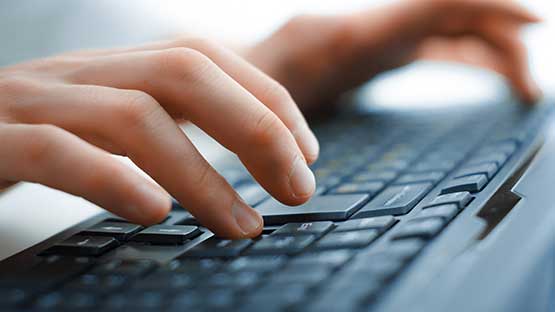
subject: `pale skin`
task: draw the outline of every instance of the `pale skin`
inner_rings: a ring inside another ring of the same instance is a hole
[[[37,182],[82,197],[133,222],[148,225],[160,221],[170,210],[170,194],[183,204],[204,225],[220,236],[232,238],[254,237],[260,234],[264,223],[259,214],[244,203],[230,185],[205,160],[177,125],[183,118],[195,124],[237,155],[256,180],[279,201],[291,205],[305,203],[315,190],[315,180],[308,166],[318,158],[319,146],[302,113],[316,112],[345,92],[367,81],[379,73],[424,58],[457,61],[490,69],[504,76],[516,95],[525,103],[532,103],[541,95],[528,71],[526,53],[518,31],[529,23],[538,22],[538,18],[513,2],[498,0],[404,0],[376,9],[335,16],[301,16],[295,18],[260,43],[234,51],[202,38],[188,37],[131,48],[77,52],[0,68],[0,188],[21,181]],[[111,154],[126,155],[157,182],[152,182],[113,158]]]

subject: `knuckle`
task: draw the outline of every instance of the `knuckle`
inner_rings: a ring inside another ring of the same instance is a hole
[[[330,24],[334,25],[331,29],[331,34],[332,40],[330,40],[331,45],[336,46],[350,46],[354,41],[356,26],[356,20],[342,16],[335,17],[331,17],[335,20]]]
[[[219,45],[217,44],[213,41],[203,37],[193,36],[187,36],[189,37],[180,38],[178,42],[179,42],[179,46],[181,46],[191,48],[198,51],[208,51],[218,49]]]
[[[163,51],[159,55],[159,64],[163,71],[175,78],[175,79],[189,81],[198,81],[202,77],[204,73],[214,66],[213,62],[206,56],[197,50],[189,48],[174,48]]]
[[[147,93],[133,90],[127,92],[127,96],[116,106],[117,112],[116,114],[119,118],[119,122],[120,122],[127,127],[139,127],[139,128],[147,126],[151,116],[158,108],[157,102]]]
[[[7,77],[4,76],[0,76],[0,94],[10,96],[14,96],[22,94],[27,94],[34,91],[38,90],[40,85],[36,82],[31,79],[15,75]]]
[[[266,100],[276,103],[280,105],[285,105],[285,103],[289,103],[293,102],[291,95],[287,89],[281,84],[274,80],[270,80],[265,91],[264,96]]]
[[[26,167],[30,170],[38,170],[47,166],[48,166],[48,161],[52,156],[54,154],[61,139],[65,134],[61,129],[51,125],[29,126],[29,132],[27,136],[28,140],[24,146],[22,155],[25,159]]]
[[[300,14],[293,17],[287,21],[283,28],[286,31],[296,32],[299,28],[303,27],[304,25],[308,23],[312,20],[314,16],[307,14]]]
[[[274,143],[276,137],[282,136],[284,126],[280,120],[269,110],[262,113],[258,119],[255,123],[250,133],[251,142],[256,146],[266,146]]]

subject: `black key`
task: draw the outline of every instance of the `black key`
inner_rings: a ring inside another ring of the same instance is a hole
[[[288,285],[286,288],[282,283],[277,285],[266,285],[253,294],[249,295],[245,302],[241,304],[241,311],[254,312],[262,311],[267,312],[275,312],[286,311],[288,307],[302,303],[306,296],[306,287],[298,285]]]
[[[132,235],[142,229],[142,226],[134,224],[121,222],[101,222],[86,230],[80,233],[80,235],[103,236],[110,236],[122,241],[129,239]]]
[[[178,273],[187,274],[193,276],[204,276],[212,274],[217,271],[223,266],[224,262],[223,260],[212,258],[197,259],[185,258],[181,258],[179,259],[173,260],[167,265],[161,268],[160,271],[165,272]]]
[[[415,184],[391,186],[387,188],[375,198],[362,208],[353,218],[360,218],[394,214],[399,215],[408,213],[427,193],[431,189],[431,184],[427,183],[423,183],[419,184]]]
[[[361,282],[364,283],[363,279],[368,279],[370,278],[382,281],[388,280],[399,272],[403,267],[405,263],[401,258],[390,257],[385,253],[375,253],[362,255],[356,258],[350,263],[346,273],[354,284],[357,283],[357,279],[362,279]]]
[[[333,233],[333,232],[327,235],[317,242],[313,248],[313,249],[318,250],[334,249],[351,248],[359,248],[364,247],[368,245],[374,241],[380,234],[378,230],[374,229],[370,229],[366,230],[356,231]]]
[[[156,244],[180,244],[184,243],[197,236],[201,234],[201,232],[198,227],[194,226],[186,225],[154,225],[143,230],[137,234],[132,238],[133,241],[146,242]]]
[[[398,178],[394,183],[397,184],[411,184],[421,182],[429,182],[435,184],[445,176],[445,173],[441,171],[429,171],[431,172],[409,173],[405,174]]]
[[[143,275],[151,271],[156,267],[156,263],[151,260],[127,260],[115,259],[98,266],[93,269],[91,273],[100,274],[116,274],[131,277],[135,277]]]
[[[182,273],[170,272],[165,271],[163,272],[156,272],[147,276],[146,277],[135,282],[132,284],[133,289],[142,290],[155,290],[160,289],[179,290],[187,288],[191,288],[196,287],[199,281],[192,276],[187,274]]]
[[[456,162],[454,161],[449,160],[437,161],[433,160],[435,161],[427,161],[421,162],[417,164],[409,169],[410,172],[421,172],[442,171],[448,171],[452,169],[456,164]]]
[[[232,271],[240,271],[265,272],[269,272],[274,271],[280,268],[284,265],[286,261],[286,257],[277,255],[271,256],[245,256],[238,258],[233,261],[227,266],[227,270]]]
[[[269,197],[269,194],[259,185],[255,183],[245,183],[238,185],[235,189],[240,196],[246,203],[252,207],[258,204],[264,200]]]
[[[76,258],[60,256],[49,256],[29,270],[22,273],[4,274],[0,280],[0,289],[20,290],[25,293],[24,296],[32,293],[44,291],[52,288],[88,270],[94,265],[94,261],[90,258],[80,257]],[[15,294],[16,297],[20,295]]]
[[[195,257],[233,257],[237,256],[245,249],[253,243],[253,240],[247,239],[235,240],[231,240],[223,239],[216,237],[212,237],[207,240],[196,246],[187,252],[184,256]]]
[[[485,174],[488,180],[492,179],[498,170],[498,167],[496,163],[482,163],[484,164],[466,166],[458,170],[455,174],[456,178],[474,175],[479,174]]]
[[[354,182],[342,184],[330,191],[330,193],[337,194],[355,194],[359,193],[368,194],[372,196],[376,194],[385,186],[384,182],[376,181],[371,182],[360,182],[354,183]]]
[[[285,224],[272,233],[272,235],[287,235],[306,234],[310,234],[314,235],[318,237],[323,235],[329,231],[333,228],[333,223],[329,221],[322,221],[318,222],[293,223]]]
[[[474,165],[478,165],[492,162],[496,163],[498,167],[502,167],[507,160],[508,156],[506,154],[502,153],[491,153],[489,154],[480,154],[473,157],[469,162],[469,164]]]
[[[447,222],[455,217],[459,210],[456,204],[446,204],[438,206],[429,207],[420,211],[416,216],[416,218],[442,218]]]
[[[467,192],[458,192],[454,193],[446,194],[438,196],[427,205],[426,205],[424,209],[427,207],[437,206],[447,204],[456,204],[459,209],[464,208],[472,200],[472,196]]]
[[[395,171],[370,171],[362,173],[356,175],[351,179],[354,181],[358,181],[362,182],[371,181],[376,181],[387,182],[393,179],[397,176],[397,172]]]
[[[517,148],[517,144],[515,142],[507,141],[508,142],[504,142],[487,146],[481,149],[478,153],[483,155],[486,154],[498,152],[506,155],[509,156],[513,154]]]
[[[414,257],[422,250],[426,243],[426,242],[420,239],[416,238],[411,239],[395,240],[389,241],[385,248],[385,250],[381,252],[388,258],[393,258],[400,259],[405,261],[410,259]]]
[[[316,238],[312,235],[301,235],[281,236],[268,236],[264,237],[256,242],[246,253],[251,255],[264,254],[292,254],[300,252],[313,242]]]
[[[330,274],[329,268],[321,267],[312,267],[310,270],[305,267],[296,267],[287,267],[283,270],[276,272],[276,275],[271,276],[271,280],[272,284],[297,284],[312,285],[320,283],[326,279]]]
[[[393,239],[415,238],[419,238],[428,239],[432,238],[436,235],[442,230],[445,225],[445,221],[440,218],[428,218],[426,219],[417,219],[411,220],[407,222],[394,234]]]
[[[453,179],[447,183],[447,185],[441,190],[441,194],[445,194],[459,192],[468,192],[475,193],[480,191],[484,188],[488,181],[486,175],[482,174],[472,175]]]
[[[29,298],[30,294],[21,289],[3,289],[1,290],[0,291],[0,306],[2,307],[9,308],[14,307],[20,305],[26,301]]]
[[[112,237],[89,236],[79,235],[75,235],[55,245],[46,250],[45,253],[50,254],[64,254],[84,256],[99,256],[119,245],[118,241]]]
[[[333,232],[342,232],[359,230],[368,229],[377,229],[380,231],[384,231],[392,226],[396,221],[392,216],[380,216],[382,217],[365,218],[349,220],[338,224],[338,227]]]
[[[93,291],[99,293],[107,293],[115,290],[120,289],[129,282],[129,277],[123,275],[117,274],[107,274],[87,273],[80,276],[76,279],[72,281],[68,284],[64,286],[66,289],[76,291]]]
[[[202,286],[210,288],[219,287],[229,288],[233,287],[244,288],[252,286],[259,282],[260,278],[260,273],[251,271],[240,271],[236,272],[221,272],[209,275],[207,279],[201,281]]]
[[[291,259],[288,266],[309,268],[322,266],[332,268],[339,267],[343,265],[353,257],[353,252],[346,250],[332,250],[330,251],[324,251],[312,253],[308,253],[302,254]]]
[[[361,195],[327,195],[314,197],[308,202],[299,206],[288,206],[280,203],[274,199],[267,200],[258,206],[257,209],[264,219],[265,223],[269,225],[276,224],[282,224],[290,222],[323,221],[338,221],[347,219],[367,201],[368,195],[359,194]]]

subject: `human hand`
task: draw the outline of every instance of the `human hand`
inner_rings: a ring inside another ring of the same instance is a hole
[[[150,225],[163,219],[170,209],[170,197],[162,188],[112,157],[110,153],[126,155],[186,207],[204,225],[220,236],[233,238],[254,237],[262,231],[262,219],[204,159],[177,125],[175,119],[187,119],[201,128],[238,156],[257,181],[277,199],[291,205],[303,203],[313,194],[315,186],[314,177],[306,164],[317,160],[318,143],[293,100],[282,86],[232,52],[205,40],[194,38],[184,38],[174,41],[157,43],[135,48],[73,53],[11,66],[0,70],[0,187],[19,181],[36,182],[83,197],[133,222]]]
[[[504,0],[404,0],[379,8],[349,14],[332,16],[305,15],[294,18],[268,38],[243,52],[246,58],[285,86],[302,109],[306,111],[322,109],[322,104],[333,104],[335,99],[345,92],[365,82],[381,72],[399,67],[420,59],[440,59],[460,62],[492,70],[504,76],[519,98],[525,102],[532,103],[541,95],[529,72],[525,47],[519,37],[519,31],[524,25],[540,21],[537,17],[513,2]]]

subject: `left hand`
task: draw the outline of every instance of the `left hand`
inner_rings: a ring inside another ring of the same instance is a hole
[[[245,57],[286,87],[304,112],[321,109],[323,104],[330,103],[343,93],[365,82],[381,72],[399,67],[423,58],[456,61],[489,69],[503,75],[521,100],[530,103],[535,101],[541,93],[529,74],[526,50],[519,36],[519,30],[523,25],[540,21],[537,17],[513,2],[504,0],[402,0],[381,8],[343,15],[329,16],[298,16],[287,23],[273,35],[244,52]]]

